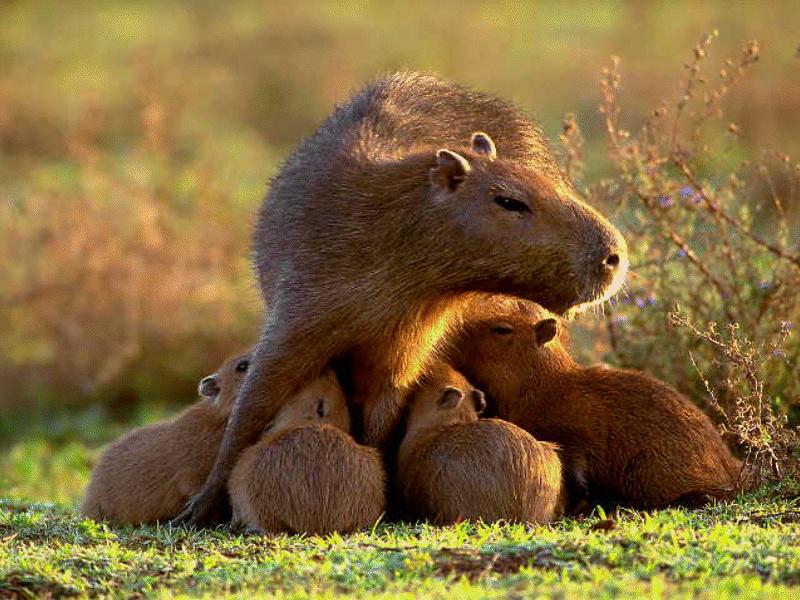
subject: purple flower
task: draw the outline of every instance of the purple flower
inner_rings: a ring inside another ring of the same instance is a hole
[[[782,349],[777,348],[772,351],[772,355],[776,357],[782,358],[785,357],[785,353]]]
[[[683,249],[679,249],[677,253],[677,256],[680,258],[684,258],[687,256],[687,252]]]
[[[660,196],[659,199],[659,203],[662,208],[669,208],[673,205],[673,201],[671,197],[669,196]]]
[[[688,198],[692,196],[693,192],[693,188],[689,186],[684,186],[680,191],[681,196],[685,198]]]
[[[780,325],[782,330],[789,331],[793,330],[793,322],[788,320],[783,320],[785,321],[781,321]]]
[[[761,281],[758,285],[759,289],[764,290],[768,289],[771,287],[771,283],[765,280]]]
[[[692,197],[692,201],[696,204],[700,204],[702,201],[702,195],[699,193],[695,193]]]
[[[650,293],[647,298],[647,304],[653,306],[657,304],[657,298],[655,294],[654,293]]]
[[[644,298],[638,297],[634,300],[636,306],[639,308],[643,308],[646,306],[646,302]]]

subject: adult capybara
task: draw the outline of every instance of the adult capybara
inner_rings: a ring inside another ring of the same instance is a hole
[[[172,518],[180,512],[189,497],[200,489],[213,466],[230,412],[249,365],[249,356],[245,354],[226,361],[218,372],[201,380],[198,390],[203,398],[170,421],[135,429],[114,442],[103,454],[94,469],[80,511],[84,516],[122,523],[149,523]]]
[[[453,358],[454,364],[487,393],[497,415],[526,429],[538,439],[552,441],[560,445],[565,470],[577,491],[585,487],[591,501],[621,503],[642,508],[656,508],[676,503],[695,504],[707,498],[727,498],[734,492],[742,465],[730,452],[710,419],[696,406],[671,387],[641,372],[605,367],[584,368],[574,362],[558,332],[564,325],[554,316],[535,304],[509,298],[492,297],[479,302],[472,319],[468,318]]]
[[[229,490],[235,521],[258,531],[326,534],[336,531],[345,533],[371,526],[378,520],[385,508],[385,474],[380,453],[373,448],[357,444],[349,434],[349,418],[345,399],[332,371],[322,380],[328,384],[312,393],[303,393],[282,408],[259,442],[243,452],[230,477]]]
[[[560,514],[563,501],[561,465],[555,445],[535,440],[530,434],[509,422],[497,419],[477,419],[485,404],[483,394],[473,388],[461,374],[442,365],[413,395],[408,409],[407,429],[398,454],[397,480],[406,509],[412,516],[428,519],[437,524],[450,524],[464,519],[491,521],[502,519],[519,522],[548,523]]]
[[[615,228],[579,198],[549,150],[538,127],[514,107],[498,99],[419,74],[401,72],[371,84],[340,107],[288,159],[274,180],[258,217],[253,243],[256,270],[268,312],[255,356],[213,470],[201,493],[190,504],[179,521],[200,525],[225,518],[225,483],[241,451],[254,441],[279,408],[305,384],[341,359],[350,364],[354,403],[362,414],[363,440],[380,446],[396,423],[405,398],[472,291],[503,292],[534,300],[558,312],[607,297],[620,286],[628,263],[625,243]]]

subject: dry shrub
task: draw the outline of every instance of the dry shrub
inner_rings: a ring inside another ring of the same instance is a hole
[[[13,373],[0,396],[0,409],[56,400],[57,404],[74,404],[94,399],[134,402],[142,396],[189,398],[198,372],[214,368],[226,354],[245,346],[256,330],[259,302],[250,282],[247,253],[250,206],[239,206],[232,194],[219,188],[225,166],[190,156],[180,146],[178,127],[180,107],[165,105],[144,86],[140,95],[139,142],[121,157],[104,152],[95,144],[96,132],[103,127],[102,116],[88,113],[68,139],[69,162],[54,175],[42,168],[43,175],[31,178],[20,198],[0,203],[0,247],[4,276],[0,286],[0,302],[8,318],[0,319],[0,370]]]
[[[800,383],[796,374],[800,343],[791,326],[800,316],[800,252],[798,248],[798,214],[800,210],[800,164],[779,152],[762,152],[757,159],[746,159],[739,126],[722,120],[722,102],[760,56],[757,42],[748,42],[738,60],[726,60],[713,77],[704,73],[714,33],[706,35],[695,48],[676,100],[659,103],[635,134],[621,128],[618,95],[623,86],[616,59],[602,72],[600,109],[605,119],[609,158],[617,173],[587,188],[588,198],[621,226],[631,249],[632,270],[625,296],[619,304],[606,307],[605,332],[609,362],[648,371],[672,383],[720,415],[722,429],[742,450],[747,462],[746,477],[751,484],[784,477],[792,462],[799,435],[787,422],[796,423],[800,414]],[[582,162],[582,136],[573,116],[567,116],[562,136],[568,170],[579,176]]]

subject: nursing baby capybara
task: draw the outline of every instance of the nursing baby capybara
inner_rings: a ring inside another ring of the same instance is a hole
[[[325,534],[336,531],[345,533],[371,526],[379,519],[385,508],[385,474],[380,453],[373,448],[357,444],[349,434],[350,420],[344,396],[334,374],[330,372],[283,407],[258,443],[243,452],[230,477],[229,485],[234,521],[261,532],[287,532]]]
[[[212,474],[178,521],[201,525],[226,518],[225,485],[240,453],[253,442],[284,403],[332,364],[343,359],[349,366],[355,404],[364,417],[357,424],[368,444],[382,446],[399,418],[405,398],[446,333],[458,319],[461,307],[472,291],[503,292],[534,300],[556,311],[608,297],[621,285],[628,262],[625,242],[614,227],[581,200],[552,155],[537,125],[508,103],[423,75],[402,72],[371,84],[340,107],[288,159],[274,180],[258,217],[253,240],[254,257],[262,294],[269,309],[255,355]]]
[[[467,520],[481,519],[487,522],[502,519],[519,522],[546,523],[559,516],[563,500],[561,466],[555,445],[537,441],[528,433],[511,423],[497,419],[478,419],[485,405],[483,394],[472,387],[462,375],[443,364],[413,395],[408,408],[406,432],[398,453],[397,479],[406,510],[413,516],[427,519],[441,525]]]
[[[120,523],[148,523],[170,519],[179,513],[189,498],[200,489],[213,466],[230,412],[249,365],[249,355],[245,354],[226,361],[218,372],[201,380],[198,391],[203,398],[169,421],[135,429],[114,442],[103,454],[94,469],[80,511],[82,515],[99,520],[108,520]]]
[[[605,367],[584,368],[574,362],[559,335],[561,320],[534,304],[510,298],[492,297],[479,301],[472,319],[468,319],[452,359],[457,367],[488,394],[497,416],[515,423],[541,440],[553,441],[561,447],[565,472],[573,483],[573,504],[578,503],[582,487],[592,502],[620,503],[641,508],[655,508],[673,504],[697,504],[710,498],[725,499],[734,493],[742,464],[731,453],[708,416],[673,388],[641,372]]]

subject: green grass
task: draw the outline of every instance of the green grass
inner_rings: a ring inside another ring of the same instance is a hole
[[[54,596],[119,596],[174,597],[183,595],[217,597],[225,594],[301,598],[349,594],[361,597],[395,597],[466,598],[507,597],[790,598],[800,583],[800,484],[788,482],[727,504],[714,505],[698,511],[668,510],[649,513],[624,510],[609,516],[598,511],[584,520],[568,520],[550,527],[497,524],[463,524],[445,529],[422,524],[379,524],[371,531],[349,536],[314,537],[245,535],[224,528],[197,532],[169,526],[114,528],[80,518],[74,510],[99,449],[80,440],[77,434],[55,441],[42,437],[11,442],[0,459],[0,598]]]

